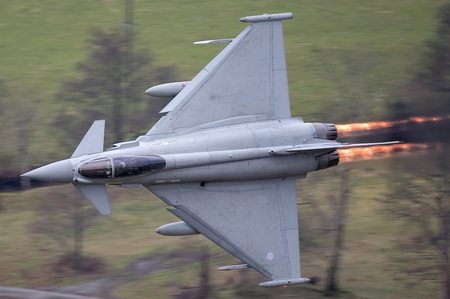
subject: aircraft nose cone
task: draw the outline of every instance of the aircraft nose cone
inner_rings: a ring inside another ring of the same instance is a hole
[[[69,159],[56,162],[41,167],[21,175],[21,176],[26,177],[32,179],[50,182],[65,183],[72,182],[74,169]]]

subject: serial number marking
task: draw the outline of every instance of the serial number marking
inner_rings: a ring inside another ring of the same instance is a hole
[[[171,144],[177,143],[177,140],[166,140],[168,141],[163,141],[155,142],[154,141],[153,146],[159,146]]]
[[[177,183],[181,182],[181,179],[174,179],[170,180],[158,180],[154,181],[155,184],[170,183]]]

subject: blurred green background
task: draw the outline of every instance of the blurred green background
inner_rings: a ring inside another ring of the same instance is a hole
[[[89,77],[89,72],[97,67],[103,71],[101,64],[89,68],[91,53],[96,53],[95,32],[105,34],[133,34],[131,53],[139,53],[147,59],[144,67],[122,82],[132,96],[128,100],[133,109],[123,114],[124,138],[130,140],[146,132],[158,118],[157,112],[165,100],[150,98],[143,93],[149,86],[174,80],[190,80],[222,49],[223,45],[196,46],[193,41],[234,37],[247,26],[237,19],[249,15],[292,11],[295,19],[283,22],[290,95],[293,115],[311,121],[342,123],[399,119],[413,116],[450,115],[448,90],[433,85],[433,51],[441,46],[437,40],[450,47],[450,36],[441,23],[444,0],[374,1],[349,0],[257,1],[114,1],[1,0],[0,5],[0,172],[1,178],[11,178],[28,169],[68,157],[95,118],[107,118],[106,146],[123,140],[116,140],[111,109],[96,89],[90,94],[75,88]],[[113,216],[107,217],[91,216],[92,211],[70,185],[15,192],[3,187],[0,193],[0,286],[29,288],[69,288],[69,293],[83,293],[104,298],[201,298],[201,278],[208,272],[209,298],[290,298],[295,297],[318,298],[323,296],[324,284],[272,290],[261,289],[256,286],[263,278],[251,270],[234,273],[215,272],[216,267],[238,262],[201,236],[173,238],[159,236],[153,231],[160,225],[176,220],[159,200],[144,190],[109,189],[113,204]],[[447,171],[438,168],[450,160],[444,146],[431,151],[416,152],[404,157],[349,163],[330,170],[312,174],[298,184],[303,275],[325,277],[333,233],[324,228],[322,213],[332,219],[334,207],[331,203],[343,181],[339,167],[351,170],[348,180],[351,186],[345,241],[340,272],[340,298],[421,298],[445,295],[440,268],[441,260],[432,258],[434,249],[432,242],[418,253],[406,249],[429,243],[418,237],[420,229],[396,218],[384,200],[396,190],[392,183],[407,173],[437,172],[445,187]],[[72,269],[68,256],[82,233],[83,253],[92,269]],[[443,57],[440,64],[448,70],[441,77],[450,80],[448,58]],[[89,289],[84,283],[103,279]],[[114,96],[114,92],[106,88],[103,97]],[[133,111],[146,112],[137,118]],[[440,226],[438,219],[430,225]],[[75,291],[68,286],[80,286]],[[445,188],[444,198],[449,199]]]

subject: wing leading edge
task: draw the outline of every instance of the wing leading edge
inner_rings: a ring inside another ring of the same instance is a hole
[[[222,124],[232,124],[260,120],[284,118],[291,118],[282,26],[281,20],[292,18],[292,13],[285,13],[242,18],[242,22],[254,22],[243,31],[197,75],[161,112],[166,114],[146,135],[171,135],[201,126],[212,126]],[[208,111],[204,111],[205,107],[208,107]]]
[[[198,184],[191,184],[146,186],[149,190],[175,209],[168,210],[212,241],[262,274],[273,280],[261,286],[271,286],[278,282],[289,283],[304,283],[310,279],[301,279],[296,191],[295,180],[272,179],[259,181],[237,182],[220,182],[208,183],[203,187]]]

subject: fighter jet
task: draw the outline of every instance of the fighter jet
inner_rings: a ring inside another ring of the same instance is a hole
[[[301,276],[296,189],[296,180],[305,178],[307,173],[335,166],[339,163],[338,149],[343,148],[393,144],[398,142],[350,144],[337,142],[337,130],[335,125],[326,123],[306,123],[300,118],[291,116],[282,26],[282,21],[293,18],[292,12],[243,17],[240,22],[251,23],[236,38],[199,42],[204,43],[229,43],[213,60],[190,81],[165,84],[148,89],[147,94],[175,96],[161,112],[163,116],[146,134],[133,141],[118,143],[105,151],[103,145],[105,121],[100,119],[94,122],[70,158],[44,166],[23,174],[27,178],[51,182],[72,183],[102,215],[111,214],[106,185],[115,185],[125,187],[145,187],[170,206],[167,210],[182,220],[161,226],[156,231],[163,235],[187,235],[200,233],[242,261],[243,264],[220,267],[219,271],[252,268],[269,279],[259,286],[268,287],[311,282],[310,278]]]

